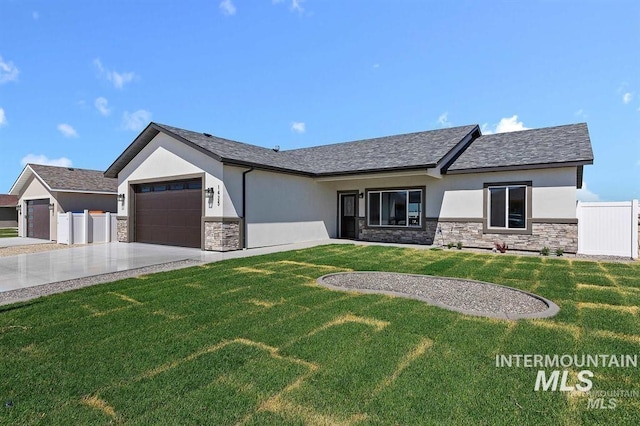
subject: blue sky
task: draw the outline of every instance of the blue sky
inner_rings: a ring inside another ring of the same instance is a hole
[[[527,1],[229,0],[153,1],[149,0],[71,1],[0,0],[0,192],[7,192],[27,161],[105,170],[151,120],[262,146],[287,149],[475,123],[488,133],[587,121],[595,154],[595,165],[585,167],[583,199],[624,200],[640,197],[640,3],[636,0]]]

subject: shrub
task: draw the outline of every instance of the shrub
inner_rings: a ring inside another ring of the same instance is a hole
[[[450,249],[454,247],[454,243],[453,242],[449,242],[447,245],[447,248]]]
[[[540,254],[543,256],[548,256],[550,252],[550,249],[548,247],[544,246],[540,251]]]
[[[499,242],[495,242],[495,247],[500,253],[504,253],[508,250],[508,246],[504,241],[501,245]]]
[[[458,241],[456,246],[458,250],[461,250],[463,247],[463,245],[461,241]]]
[[[556,256],[559,256],[557,257],[563,256],[563,252],[564,253],[562,248],[557,248],[555,252]]]

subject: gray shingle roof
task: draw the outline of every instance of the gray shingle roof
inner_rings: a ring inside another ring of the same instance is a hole
[[[257,146],[213,136],[209,136],[202,133],[195,132],[157,123],[153,123],[158,127],[182,138],[202,149],[211,153],[220,160],[224,160],[234,162],[268,166],[278,169],[288,170],[300,172],[308,172],[309,170],[299,162],[282,152],[276,152],[272,149]]]
[[[464,126],[392,136],[292,150],[282,153],[303,164],[315,174],[335,174],[385,170],[390,170],[433,167],[437,164],[459,143],[470,133],[477,129],[476,125]]]
[[[105,178],[102,171],[52,166],[33,164],[28,165],[52,190],[63,191],[94,192],[100,192],[117,193],[117,179]]]
[[[486,169],[514,168],[539,165],[558,165],[570,163],[593,164],[593,153],[586,123],[580,123],[546,128],[496,134],[484,135],[474,140],[471,144],[448,169],[448,173],[454,172],[475,171]]]
[[[276,152],[271,149],[151,122],[107,170],[104,175],[113,178],[159,133],[163,132],[224,163],[247,166],[312,176],[335,175],[392,170],[430,168],[448,161],[448,154],[453,154],[465,139],[478,132],[478,125],[471,125],[306,148]],[[469,170],[570,163],[590,164],[593,158],[586,123],[477,137],[470,145],[448,168],[449,172],[463,172]]]

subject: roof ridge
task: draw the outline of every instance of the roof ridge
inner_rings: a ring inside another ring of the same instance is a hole
[[[258,148],[270,151],[272,151],[272,148],[269,148],[258,145],[255,145],[250,143],[222,137],[216,135],[203,132],[199,132],[178,127],[163,124],[155,122],[151,123],[170,131],[173,129],[194,134],[200,136],[202,136],[214,139],[218,139],[223,141],[235,143],[249,146],[254,148]]]
[[[470,124],[466,125],[456,126],[446,128],[426,130],[420,131],[396,134],[392,134],[384,136],[347,141],[337,142],[321,145],[284,150],[280,152],[289,153],[310,149],[314,149],[338,145],[361,143],[390,138],[398,138],[421,134],[441,132],[466,128],[474,128],[480,126],[476,124]]]
[[[28,163],[24,166],[30,166],[45,167],[61,169],[70,169],[76,171],[88,171],[100,173],[104,173],[104,171],[96,169],[89,169],[72,166],[57,166],[44,164],[32,163]]]

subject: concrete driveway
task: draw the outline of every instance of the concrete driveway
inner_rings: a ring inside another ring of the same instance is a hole
[[[205,252],[197,249],[134,243],[116,243],[94,244],[44,252],[0,257],[0,292],[36,286],[56,282],[134,269],[177,261],[192,260],[207,263],[234,258],[251,256],[304,248],[335,242],[331,240],[318,241],[221,253],[217,252]]]
[[[46,244],[51,243],[51,241],[42,239],[31,238],[25,237],[9,237],[7,238],[0,238],[0,247],[10,247],[27,245]]]

